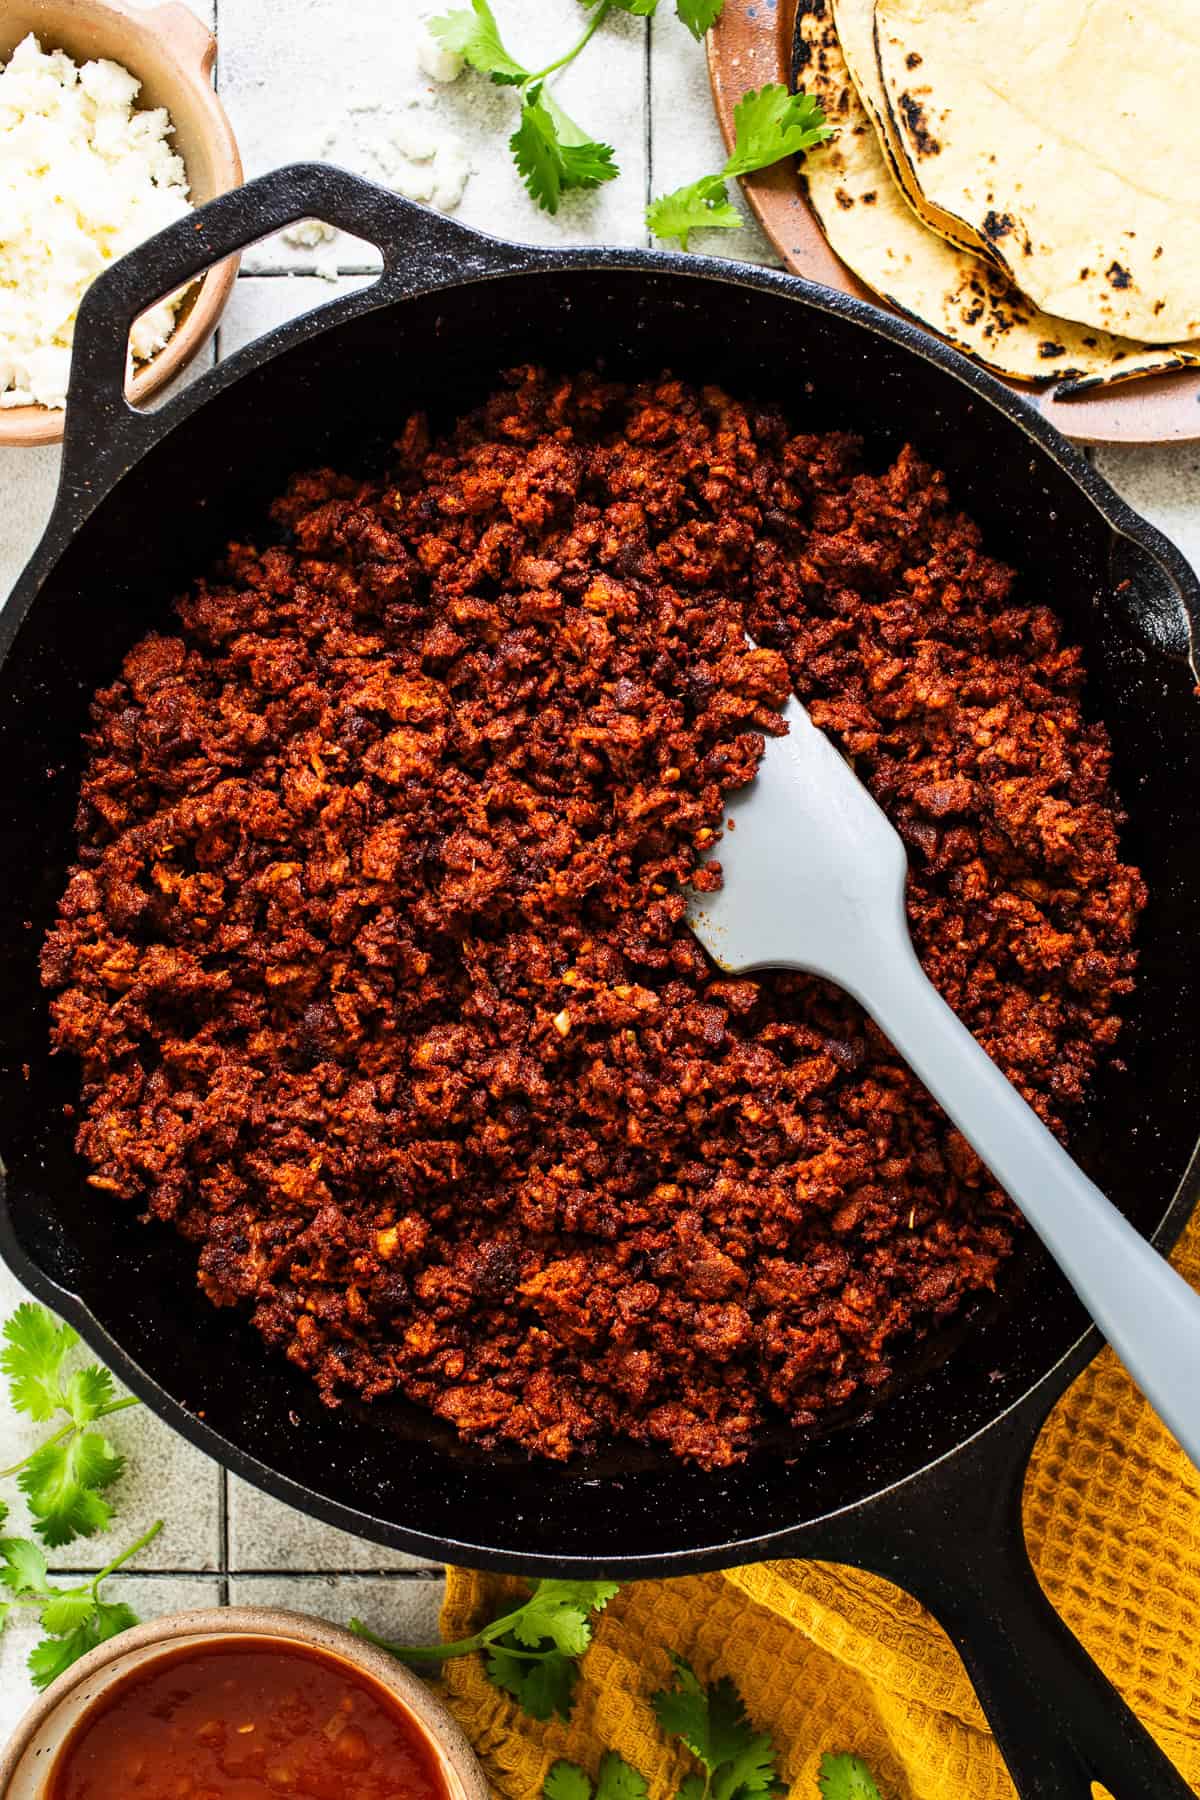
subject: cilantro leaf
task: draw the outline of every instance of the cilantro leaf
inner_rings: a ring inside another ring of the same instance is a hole
[[[724,181],[759,170],[832,136],[819,103],[811,95],[790,93],[782,84],[766,84],[760,91],[748,90],[735,108],[735,147],[721,170],[654,200],[646,211],[647,224],[654,235],[664,239],[677,238],[686,251],[690,232],[704,227],[735,228],[743,223],[741,216],[724,195]]]
[[[704,1800],[706,1789],[705,1777],[697,1772],[693,1772],[685,1777],[680,1785],[677,1800]]]
[[[596,1788],[596,1800],[647,1800],[648,1790],[646,1780],[617,1753],[610,1751],[605,1754],[599,1766]]]
[[[722,176],[708,176],[655,199],[646,211],[647,224],[654,235],[664,240],[677,238],[685,251],[687,247],[691,231],[709,228],[738,228],[744,224],[743,214],[725,197]]]
[[[723,10],[724,0],[676,0],[676,10],[679,18],[697,40],[701,40],[716,21]]]
[[[593,1784],[581,1767],[565,1759],[559,1759],[548,1770],[542,1789],[543,1800],[591,1800]]]
[[[721,174],[726,178],[746,174],[767,166],[825,140],[833,134],[819,103],[814,97],[804,93],[791,93],[781,84],[765,84],[760,91],[748,90],[734,109],[735,146]]]
[[[486,0],[471,0],[470,10],[460,9],[431,20],[428,27],[431,34],[445,49],[462,56],[473,69],[490,76],[497,85],[518,85],[529,79],[529,73],[508,53],[501,39],[498,24]]]
[[[38,1532],[49,1546],[58,1547],[106,1528],[113,1513],[97,1490],[107,1487],[121,1475],[125,1461],[99,1433],[75,1433],[68,1441],[47,1442],[29,1458],[18,1476],[18,1484],[26,1496]]]
[[[34,1685],[39,1691],[49,1686],[60,1674],[98,1645],[138,1623],[136,1614],[125,1603],[106,1603],[89,1597],[89,1615],[64,1635],[50,1635],[42,1639],[30,1653],[27,1666]]]
[[[847,1753],[826,1753],[821,1758],[818,1784],[823,1800],[881,1800],[879,1790],[866,1766],[859,1758]]]
[[[63,1403],[60,1384],[61,1370],[65,1358],[78,1342],[78,1336],[69,1325],[58,1323],[46,1309],[31,1302],[24,1302],[6,1321],[3,1330],[4,1349],[0,1354],[0,1369],[9,1378],[12,1404],[38,1421],[49,1420]]]
[[[612,1582],[593,1582],[547,1578],[540,1581],[530,1599],[512,1618],[512,1628],[520,1644],[535,1648],[548,1638],[560,1652],[572,1658],[582,1655],[591,1641],[592,1631],[590,1612],[602,1609],[619,1590],[619,1584]]]
[[[94,1621],[89,1619],[85,1624],[78,1626],[65,1637],[45,1638],[38,1642],[30,1653],[27,1665],[34,1687],[40,1691],[49,1686],[57,1677],[94,1647],[99,1640],[94,1636]]]
[[[98,1645],[138,1623],[137,1617],[129,1606],[123,1603],[109,1603],[93,1601],[88,1616],[64,1635],[51,1635],[41,1640],[30,1653],[27,1665],[34,1685],[39,1691],[47,1687],[64,1671]]]
[[[739,1755],[753,1736],[739,1694],[728,1677],[722,1677],[706,1690],[684,1658],[673,1656],[677,1687],[653,1695],[652,1706],[659,1723],[668,1734],[678,1736],[710,1772]]]
[[[43,1630],[50,1636],[61,1636],[69,1633],[85,1622],[91,1619],[96,1610],[97,1600],[89,1587],[55,1592],[42,1609],[41,1622]]]
[[[538,86],[530,89],[524,98],[519,124],[509,141],[517,168],[531,197],[546,211],[556,214],[563,191],[592,189],[616,177],[619,172],[613,160],[614,153],[611,145],[589,139]]]
[[[778,1779],[774,1747],[769,1734],[756,1734],[735,1756],[719,1767],[711,1786],[712,1800],[734,1800],[734,1796],[770,1795],[775,1791]]]
[[[76,1425],[82,1426],[92,1422],[113,1406],[116,1398],[113,1379],[109,1371],[97,1365],[89,1365],[72,1374],[63,1394],[63,1401]]]
[[[490,1647],[485,1667],[488,1678],[497,1686],[510,1693],[530,1716],[540,1721],[547,1721],[556,1714],[565,1720],[569,1719],[578,1673],[577,1663],[571,1658],[555,1651],[536,1660],[514,1655],[502,1640]]]
[[[97,1600],[96,1608],[95,1628],[97,1642],[104,1642],[139,1623],[137,1616],[129,1606],[122,1602],[109,1603]]]
[[[583,1768],[562,1758],[550,1767],[543,1786],[543,1800],[594,1800],[613,1800],[647,1800],[648,1789],[644,1778],[616,1752],[605,1753],[600,1763],[595,1788]]]
[[[679,1800],[695,1800],[696,1795],[707,1794],[714,1800],[734,1800],[775,1793],[779,1781],[774,1750],[769,1735],[754,1732],[734,1683],[724,1676],[706,1688],[683,1658],[674,1656],[676,1687],[654,1694],[651,1704],[660,1725],[667,1734],[679,1737],[707,1771],[708,1781],[685,1781]]]
[[[18,1538],[0,1539],[0,1582],[14,1594],[41,1594],[47,1592],[47,1569],[45,1557],[40,1548],[30,1540]]]

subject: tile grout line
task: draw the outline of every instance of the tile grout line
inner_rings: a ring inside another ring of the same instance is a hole
[[[229,1519],[229,1479],[227,1470],[223,1467],[219,1468],[218,1512],[219,1548],[219,1605],[228,1606],[230,1602],[230,1542]]]

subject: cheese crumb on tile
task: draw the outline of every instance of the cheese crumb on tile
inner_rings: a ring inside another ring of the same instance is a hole
[[[119,64],[103,59],[78,66],[62,51],[44,51],[32,33],[19,43],[0,73],[0,408],[37,403],[50,407],[64,406],[76,314],[85,290],[106,265],[191,210],[184,162],[170,147],[171,122],[165,109],[132,110],[140,82]],[[144,360],[164,346],[174,329],[183,289],[139,318],[130,337],[134,356]]]
[[[450,83],[458,79],[465,67],[463,57],[444,48],[433,36],[424,22],[420,22],[416,29],[415,52],[419,69],[432,80],[441,83]]]
[[[295,247],[302,248],[318,248],[333,241],[337,235],[336,229],[324,221],[316,218],[304,218],[283,229],[282,235],[285,241]]]
[[[466,183],[474,168],[462,143],[448,139],[439,149],[434,166],[435,178],[432,196],[434,205],[443,212],[455,211],[461,200]]]

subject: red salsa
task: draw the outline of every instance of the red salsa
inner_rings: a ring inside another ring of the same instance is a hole
[[[421,1726],[383,1688],[338,1659],[306,1647],[268,1639],[241,1638],[177,1650],[131,1672],[69,1735],[53,1767],[46,1800],[278,1800],[287,1794],[312,1800],[448,1800],[447,1788]]]

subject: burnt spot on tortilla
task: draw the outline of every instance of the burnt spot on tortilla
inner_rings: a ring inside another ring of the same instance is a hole
[[[1079,271],[1079,280],[1082,282],[1086,281],[1090,278],[1091,272],[1089,268],[1085,267]]]
[[[997,214],[994,210],[989,210],[983,222],[982,230],[985,236],[992,241],[997,241],[1012,232],[1014,225],[1012,218],[1008,213]]]
[[[1089,348],[1095,349],[1098,345],[1098,340],[1092,336],[1084,336],[1083,343]]]
[[[1043,359],[1048,359],[1060,356],[1065,354],[1065,346],[1052,340],[1042,340],[1038,346],[1038,356]]]
[[[863,205],[872,205],[876,203],[877,199],[877,192],[873,190],[859,196]]]
[[[923,59],[919,53],[913,51],[908,53],[905,59],[905,67],[911,70],[915,69],[921,65]]]
[[[848,210],[852,208],[854,204],[854,199],[844,188],[840,187],[835,190],[835,199],[839,207],[843,210]]]
[[[1113,287],[1119,289],[1128,289],[1132,284],[1132,278],[1130,273],[1114,259],[1106,271],[1107,278]]]
[[[1162,299],[1154,303],[1153,311],[1157,314],[1164,309],[1165,303]]]
[[[1163,253],[1163,246],[1161,244],[1154,250],[1152,260],[1157,260]]]
[[[985,308],[982,301],[976,301],[964,315],[964,323],[973,327],[983,315]]]
[[[918,152],[923,156],[933,156],[940,153],[941,145],[928,129],[923,104],[907,91],[899,95],[899,106]]]

